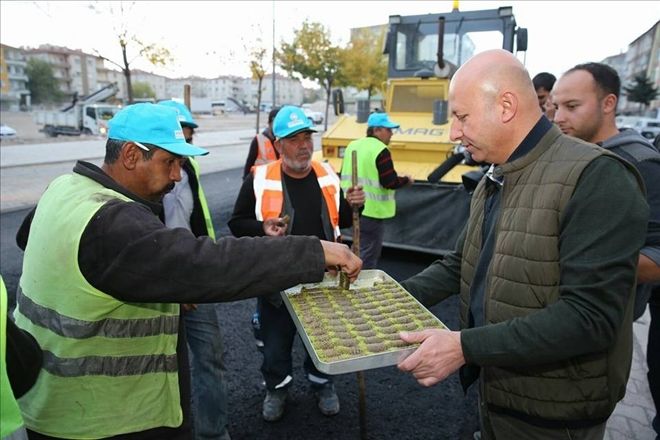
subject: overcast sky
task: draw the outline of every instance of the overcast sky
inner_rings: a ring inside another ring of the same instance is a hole
[[[138,59],[132,66],[171,77],[194,75],[209,77],[232,74],[242,76],[249,76],[245,47],[254,47],[259,37],[269,49],[273,43],[273,16],[275,23],[275,42],[292,41],[293,32],[306,18],[323,23],[330,31],[334,42],[345,44],[348,40],[350,28],[387,23],[389,15],[408,15],[450,12],[453,1],[382,1],[315,1],[167,2],[143,1],[122,3],[127,12],[125,22],[131,32],[143,41],[168,47],[174,57],[174,62],[163,68],[156,68]],[[660,1],[513,1],[505,2],[483,1],[460,1],[460,10],[488,9],[512,5],[518,26],[529,28],[528,54],[519,56],[533,75],[543,70],[558,75],[579,62],[598,61],[626,50],[627,45],[660,20]],[[0,41],[13,47],[32,46],[48,43],[91,52],[95,50],[119,63],[121,55],[115,32],[119,22],[119,2],[33,2],[1,1],[0,6]],[[96,11],[90,8],[90,4],[96,5]]]

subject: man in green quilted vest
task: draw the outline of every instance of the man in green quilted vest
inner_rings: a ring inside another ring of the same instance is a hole
[[[346,147],[341,172],[341,187],[345,191],[352,187],[352,152],[357,150],[357,164],[358,184],[362,186],[366,197],[364,208],[360,215],[360,255],[363,261],[365,269],[375,269],[380,257],[384,235],[384,220],[394,217],[396,212],[395,189],[414,184],[414,179],[410,176],[398,176],[393,164],[390,152],[387,147],[393,135],[393,129],[399,128],[399,125],[390,120],[386,113],[372,113],[367,120],[367,136],[352,142]]]
[[[426,305],[432,305],[456,293],[460,296],[460,331],[425,331],[400,335],[405,341],[422,343],[419,348],[399,365],[400,370],[411,371],[422,385],[431,386],[459,369],[464,389],[478,379],[482,439],[603,439],[607,419],[624,393],[631,363],[633,303],[638,256],[645,237],[648,214],[641,178],[633,166],[602,148],[565,135],[542,114],[529,74],[511,52],[496,49],[475,55],[457,71],[450,84],[449,99],[452,116],[451,138],[461,142],[476,161],[493,164],[474,192],[468,224],[459,237],[454,251],[402,284]]]
[[[304,282],[321,281],[326,266],[341,264],[354,278],[360,270],[360,260],[345,246],[308,237],[221,239],[198,237],[185,228],[167,228],[159,218],[162,197],[181,179],[181,167],[187,157],[203,154],[207,151],[186,142],[175,110],[161,105],[135,104],[122,109],[110,122],[103,167],[79,161],[72,172],[53,180],[18,232],[17,243],[26,251],[17,295],[16,324],[34,336],[44,351],[43,366],[34,387],[18,401],[30,438],[88,439],[118,436],[129,439],[191,439],[189,366],[179,305],[183,303],[207,303],[238,300]],[[301,259],[301,264],[282,266],[281,262]]]

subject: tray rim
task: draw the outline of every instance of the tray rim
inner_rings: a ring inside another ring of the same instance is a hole
[[[419,344],[389,351],[330,362],[324,362],[320,360],[307,334],[304,330],[304,326],[295,311],[289,297],[299,294],[303,287],[322,287],[338,285],[338,275],[326,273],[323,280],[318,283],[306,283],[297,285],[285,290],[280,293],[284,303],[296,327],[298,334],[317,369],[325,374],[334,375],[385,367],[394,365],[412,353],[418,348]],[[356,281],[350,286],[369,286],[375,281],[386,281],[393,282],[407,294],[443,328],[449,330],[444,323],[425,307],[393,278],[384,271],[378,269],[362,270]]]

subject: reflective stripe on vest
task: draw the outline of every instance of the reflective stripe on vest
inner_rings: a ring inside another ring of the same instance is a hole
[[[19,429],[23,424],[23,422],[18,405],[13,394],[7,373],[6,358],[7,334],[6,330],[7,308],[7,294],[5,285],[1,276],[0,279],[0,422],[0,438],[5,438]]]
[[[38,203],[31,226],[17,298],[16,324],[33,335],[44,351],[44,365],[33,388],[18,401],[28,429],[54,437],[79,439],[106,437],[160,427],[176,427],[182,423],[176,352],[179,322],[179,306],[175,304],[147,303],[125,303],[99,290],[87,282],[78,265],[78,249],[83,232],[98,210],[111,200],[132,201],[86,177],[74,173],[59,178],[52,182]]]
[[[189,156],[188,160],[192,167],[194,171],[197,178],[197,196],[199,200],[202,210],[204,218],[208,236],[215,240],[215,233],[214,228],[207,201],[201,184],[200,175],[200,170],[199,165],[196,160]]]
[[[255,207],[255,217],[260,221],[281,216],[284,204],[281,177],[281,159],[275,162],[255,168],[253,184],[256,202]],[[318,183],[325,201],[335,240],[340,237],[338,206],[339,208],[340,185],[339,178],[329,164],[312,161],[311,165],[317,178]]]
[[[378,155],[387,147],[379,140],[372,137],[366,137],[351,142],[345,150],[341,173],[342,177],[341,186],[345,191],[352,186],[352,151],[357,151],[358,184],[362,186],[365,194],[365,205],[361,215],[372,218],[383,219],[394,217],[396,210],[395,191],[380,186],[380,178],[376,162]]]
[[[261,133],[256,135],[257,140],[258,144],[257,155],[254,165],[262,165],[270,163],[277,160],[276,153],[273,144],[269,138]]]

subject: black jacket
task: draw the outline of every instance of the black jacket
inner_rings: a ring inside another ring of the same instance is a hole
[[[122,301],[128,302],[189,303],[204,303],[230,301],[253,297],[276,288],[282,290],[302,282],[319,282],[324,272],[324,256],[319,240],[311,237],[249,238],[238,239],[231,237],[222,238],[215,242],[208,237],[195,237],[190,231],[180,228],[168,229],[158,217],[163,206],[139,198],[118,184],[100,168],[85,162],[78,162],[73,171],[131,198],[134,203],[116,199],[108,202],[93,216],[82,235],[79,248],[78,264],[83,275],[92,286]],[[183,321],[180,320],[178,345],[179,379],[184,417],[183,424],[177,428],[158,428],[119,437],[129,439],[192,439],[189,407],[190,401],[189,371]],[[17,235],[17,244],[25,250],[34,210],[25,219]],[[298,261],[301,263],[282,265],[281,261]],[[49,438],[44,436],[30,433],[31,438]]]

